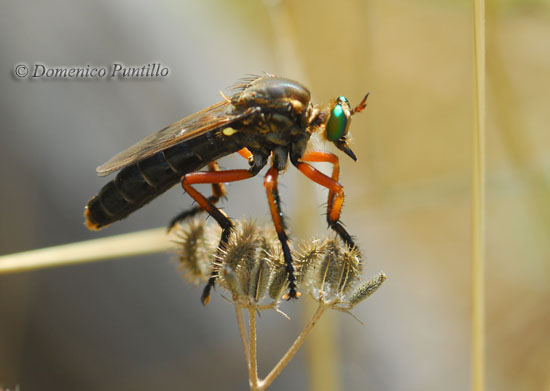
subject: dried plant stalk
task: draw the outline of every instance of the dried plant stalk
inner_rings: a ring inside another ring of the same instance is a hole
[[[248,222],[237,222],[229,237],[226,246],[219,252],[212,244],[218,238],[208,233],[210,229],[202,222],[191,222],[187,225],[175,227],[177,232],[181,230],[179,248],[180,261],[185,274],[205,272],[215,257],[218,284],[230,292],[230,296],[235,308],[240,335],[244,349],[249,376],[250,390],[255,391],[265,391],[289,363],[326,310],[349,311],[376,291],[386,279],[385,273],[381,273],[367,281],[361,281],[362,264],[361,255],[357,249],[349,249],[339,238],[329,238],[305,241],[297,250],[293,250],[299,291],[313,298],[317,303],[317,310],[285,354],[262,381],[258,376],[256,319],[258,312],[268,309],[278,310],[284,292],[288,286],[287,275],[278,240],[271,226],[267,228]],[[247,330],[242,315],[243,308],[248,311],[249,321]],[[208,274],[195,275],[194,282],[206,281]],[[204,243],[204,249],[196,246],[197,242]],[[202,250],[209,247],[210,253]]]
[[[486,68],[485,59],[485,7],[484,0],[474,0],[474,111],[472,161],[472,276],[472,385],[473,391],[483,391],[485,387],[485,291],[484,283],[485,243],[485,135],[486,109],[485,72]]]

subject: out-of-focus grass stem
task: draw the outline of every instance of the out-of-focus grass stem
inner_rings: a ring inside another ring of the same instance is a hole
[[[474,115],[472,139],[472,249],[471,257],[472,273],[472,390],[477,391],[483,391],[485,387],[485,296],[484,276],[485,256],[485,135],[486,119],[485,36],[485,5],[484,0],[474,0],[474,35]]]

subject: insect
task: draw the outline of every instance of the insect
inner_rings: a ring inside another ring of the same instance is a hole
[[[330,152],[306,151],[311,135],[318,132],[355,161],[356,157],[348,145],[348,133],[351,117],[365,108],[368,93],[354,109],[343,95],[326,105],[311,104],[309,90],[295,81],[271,75],[249,77],[234,87],[234,94],[215,104],[162,129],[115,156],[96,170],[101,177],[119,171],[115,178],[109,182],[88,203],[84,212],[87,228],[97,230],[124,218],[181,181],[182,188],[197,202],[197,206],[178,215],[172,220],[170,227],[182,220],[203,211],[209,213],[222,228],[219,250],[227,241],[233,224],[226,214],[214,205],[225,195],[224,183],[248,179],[258,174],[269,161],[269,166],[264,181],[270,212],[283,252],[289,284],[286,299],[298,297],[295,274],[278,193],[278,174],[287,167],[288,160],[309,179],[329,189],[327,211],[327,223],[349,247],[356,245],[339,220],[344,198],[343,186],[339,182],[339,158]],[[237,152],[249,161],[249,169],[220,170],[215,160]],[[203,304],[208,304],[211,289],[215,284],[217,273],[214,267],[201,297]],[[332,162],[333,169],[330,177],[317,170],[307,162]],[[212,184],[213,194],[207,198],[194,188],[194,184]],[[197,171],[207,165],[209,171]]]

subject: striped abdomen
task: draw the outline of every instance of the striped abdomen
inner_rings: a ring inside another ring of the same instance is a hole
[[[85,210],[86,225],[90,229],[99,229],[124,218],[167,190],[179,182],[181,177],[191,172],[196,171],[211,162],[239,150],[243,147],[231,139],[221,139],[219,132],[213,131],[159,152],[147,158],[125,167],[117,174],[116,178],[105,185],[98,194],[90,200]]]

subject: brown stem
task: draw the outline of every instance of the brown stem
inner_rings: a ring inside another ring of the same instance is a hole
[[[257,370],[257,357],[256,344],[257,340],[256,329],[256,312],[254,308],[248,308],[249,318],[249,377],[251,390],[256,391],[262,389],[259,385],[259,382]]]
[[[263,381],[260,382],[258,390],[265,390],[275,379],[291,360],[294,356],[326,309],[327,307],[321,302],[309,323],[305,327],[285,354]]]
[[[235,304],[235,311],[241,339],[245,356],[247,367],[250,374],[250,366],[248,350],[248,342],[246,338],[246,329],[244,323],[244,321],[242,315],[242,307],[237,304]]]

